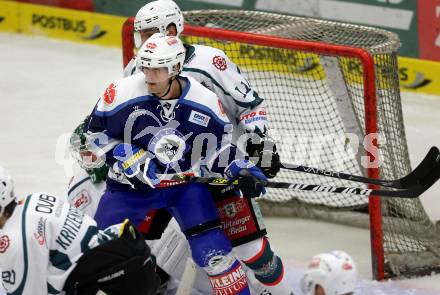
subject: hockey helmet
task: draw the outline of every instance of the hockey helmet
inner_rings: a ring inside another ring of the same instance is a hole
[[[330,251],[332,252],[315,255],[309,262],[308,268],[301,280],[301,287],[303,294],[310,295],[314,295],[316,285],[320,285],[325,291],[325,295],[337,295],[350,294],[354,291],[357,280],[357,271],[353,259],[348,254],[343,251]]]
[[[166,36],[160,33],[156,33],[148,39],[141,47],[137,55],[137,66],[140,71],[142,71],[146,68],[152,69],[167,68],[167,77],[159,77],[155,79],[162,79],[162,80],[173,77],[179,74],[182,69],[185,57],[185,48],[179,38],[172,36]],[[154,81],[150,80],[150,82],[158,82]],[[147,81],[148,77],[146,77]]]
[[[109,169],[105,163],[105,159],[97,152],[102,147],[94,145],[94,141],[99,142],[106,142],[106,137],[100,133],[93,133],[89,134],[85,132],[84,128],[89,119],[88,115],[75,129],[70,138],[70,151],[72,158],[76,160],[80,167],[87,171],[87,173],[91,176],[93,183],[98,183],[104,180]],[[101,138],[97,137],[101,135]]]
[[[4,212],[4,210],[6,206],[7,206],[15,200],[13,179],[12,178],[3,167],[0,167],[0,217]]]
[[[135,45],[138,49],[142,44],[141,36],[139,32],[143,30],[157,28],[159,32],[165,35],[167,34],[167,27],[171,24],[175,24],[177,32],[177,37],[183,31],[184,25],[184,20],[182,12],[175,2],[171,0],[157,0],[149,3],[142,7],[136,14],[134,22],[134,37]]]

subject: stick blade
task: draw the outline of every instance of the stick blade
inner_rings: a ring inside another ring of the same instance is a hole
[[[432,146],[425,157],[415,169],[411,173],[404,177],[400,181],[400,187],[409,187],[419,183],[419,180],[427,176],[437,164],[437,158],[439,157],[440,153],[439,149],[435,146]]]
[[[176,295],[190,295],[197,275],[197,271],[195,262],[189,257],[187,260],[181,280],[179,286],[177,290]]]

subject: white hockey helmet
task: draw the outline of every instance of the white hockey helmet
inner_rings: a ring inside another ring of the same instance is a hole
[[[183,30],[184,26],[184,22],[183,13],[174,1],[170,0],[157,0],[149,3],[142,7],[137,13],[135,17],[134,24],[134,37],[135,45],[137,48],[141,47],[142,43],[141,37],[139,31],[147,29],[157,28],[161,34],[167,35],[167,27],[171,24],[175,24],[177,32],[177,37]]]
[[[5,207],[15,200],[14,190],[14,186],[12,178],[6,171],[3,167],[0,167],[0,217],[4,212]]]
[[[166,36],[160,33],[155,33],[142,45],[137,54],[137,66],[140,71],[143,71],[143,68],[167,68],[168,72],[168,78],[178,75],[182,69],[185,58],[185,54],[186,50],[181,41],[178,37],[170,36]]]
[[[338,295],[349,294],[354,292],[357,280],[357,271],[353,259],[348,254],[343,251],[330,251],[332,252],[315,255],[309,262],[308,268],[301,280],[301,287],[303,294],[310,295],[314,295],[316,285],[320,285],[325,291],[325,295]]]

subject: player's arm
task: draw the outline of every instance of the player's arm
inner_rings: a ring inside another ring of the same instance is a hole
[[[218,96],[222,98],[222,102],[227,113],[234,115],[241,128],[243,128],[249,132],[253,133],[255,132],[263,135],[267,129],[267,120],[260,120],[259,124],[244,124],[241,119],[244,115],[249,114],[255,110],[258,114],[266,112],[264,100],[251,85],[244,76],[238,66],[233,62],[229,58],[222,50],[212,50],[207,58],[212,60],[209,61],[206,76],[211,78],[206,83]]]
[[[238,127],[245,135],[246,143],[245,150],[247,154],[256,165],[261,168],[266,176],[270,178],[275,177],[280,168],[280,161],[275,142],[268,136],[268,111],[265,100],[259,96],[255,89],[254,89],[241,73],[237,65],[232,64],[226,75],[222,76],[224,85],[229,85],[228,90],[236,106],[236,118]]]
[[[246,142],[246,152],[253,160],[264,172],[269,177],[274,177],[279,170],[279,157],[277,153],[275,143],[267,135],[268,125],[266,104],[264,100],[251,85],[243,75],[238,66],[230,60],[224,52],[219,50],[211,49],[207,55],[202,54],[207,59],[212,59],[203,68],[205,70],[186,68],[183,70],[187,73],[196,76],[198,80],[201,80],[203,85],[216,93],[221,98],[224,110],[235,118],[238,126],[242,131],[249,138]]]
[[[147,294],[147,289],[153,287],[155,291],[159,284],[154,272],[154,263],[150,256],[150,251],[141,235],[128,221],[121,224],[112,226],[103,231],[99,231],[95,221],[75,208],[64,203],[58,197],[42,194],[38,197],[54,204],[54,208],[59,208],[50,213],[43,228],[45,240],[50,253],[49,257],[48,282],[54,291],[59,292],[66,290],[68,294],[94,294],[91,290],[103,290],[109,294],[120,293],[121,288],[127,288],[133,280],[139,280],[141,276],[149,285],[144,287],[143,292],[134,290],[126,291],[130,294]],[[141,288],[141,285],[133,284],[133,288]]]
[[[126,114],[126,110],[118,106],[118,98],[116,90],[118,86],[117,81],[109,85],[89,116],[84,126],[85,146],[87,150],[91,153],[92,161],[94,156],[104,161],[112,168],[115,162],[116,162],[112,154],[114,147],[122,141],[124,130]]]
[[[207,157],[210,160],[207,165],[209,170],[216,173],[220,173],[224,175],[229,179],[238,179],[238,186],[243,195],[249,197],[257,197],[265,193],[265,186],[267,179],[261,170],[251,162],[245,158],[241,151],[233,144],[227,134],[225,135],[230,129],[231,124],[223,111],[221,102],[220,101],[216,104],[211,106],[216,118],[211,122],[210,131],[214,132],[215,135],[218,140],[217,147],[213,148],[214,152],[208,150]]]

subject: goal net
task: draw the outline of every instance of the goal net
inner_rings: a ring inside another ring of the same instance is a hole
[[[184,11],[185,29],[182,39],[185,43],[206,45],[221,49],[236,63],[251,85],[267,103],[271,137],[275,139],[282,162],[304,165],[353,174],[384,179],[396,179],[408,174],[411,170],[403,122],[397,63],[398,37],[390,32],[374,28],[263,12],[223,10]],[[319,192],[302,192],[277,189],[271,189],[262,202],[265,215],[317,218],[371,228],[373,275],[377,279],[402,275],[421,275],[440,269],[440,230],[429,218],[418,199],[381,198]],[[297,172],[282,170],[274,180],[296,183],[367,187],[363,185],[332,178]],[[129,18],[123,28],[124,66],[133,57],[133,19]]]

